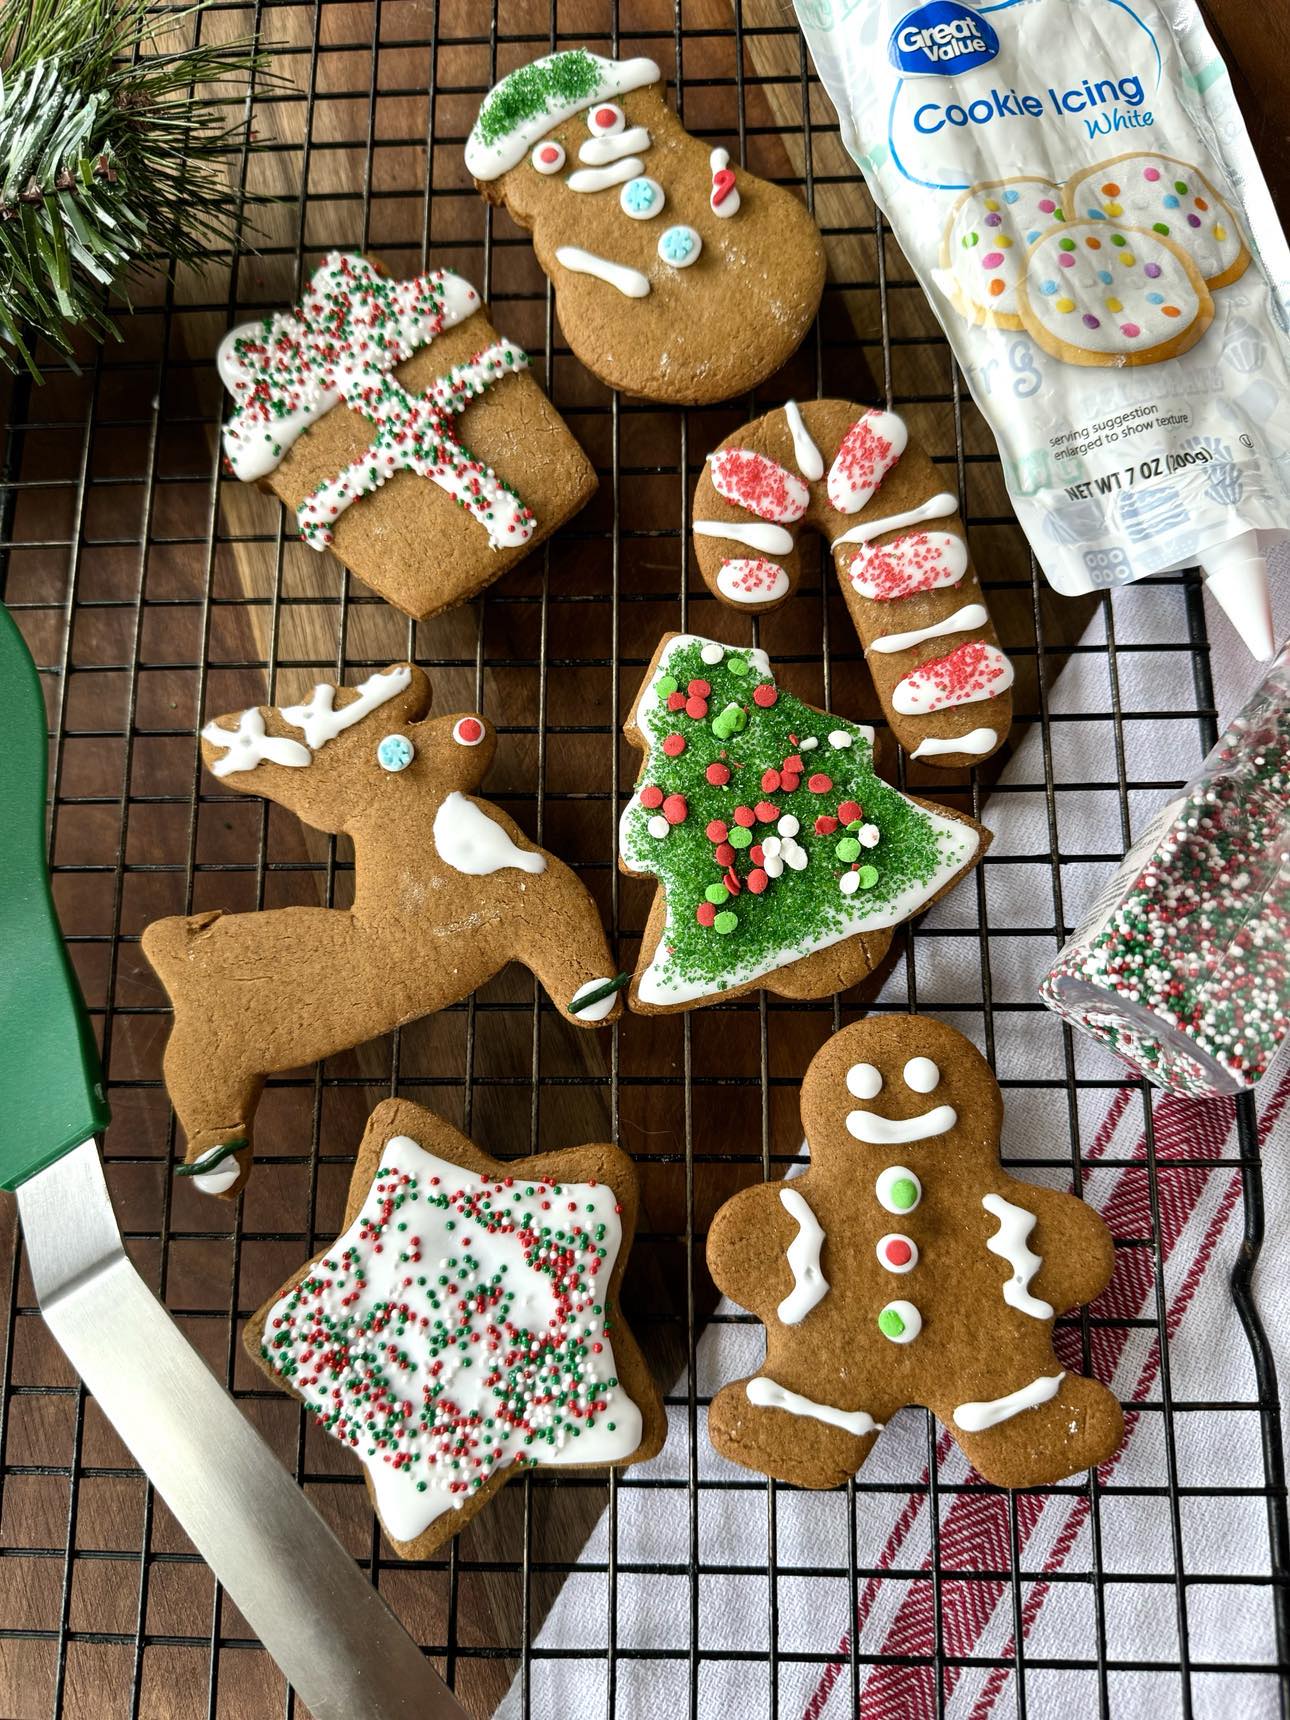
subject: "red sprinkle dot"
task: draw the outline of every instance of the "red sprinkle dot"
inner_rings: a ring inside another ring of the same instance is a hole
[[[737,875],[732,865],[728,870],[724,879],[727,890],[731,896],[737,896],[740,892],[741,886]]]
[[[645,808],[653,810],[661,806],[664,797],[662,789],[656,785],[648,785],[640,789],[639,796],[641,803]]]
[[[471,717],[465,717],[459,721],[456,727],[456,737],[462,742],[469,745],[475,744],[483,737],[483,725],[478,719]]]
[[[753,696],[754,703],[761,708],[767,709],[774,706],[778,698],[778,690],[776,686],[770,683],[761,683],[754,689]]]
[[[680,711],[686,707],[686,697],[678,691],[674,691],[667,697],[667,707],[669,711],[674,713]]]
[[[800,775],[786,773],[781,774],[780,781],[780,788],[785,793],[790,794],[796,791],[800,785]]]
[[[713,857],[717,865],[723,868],[730,866],[734,862],[735,850],[728,842],[722,842],[716,847]]]
[[[664,816],[670,824],[676,825],[684,822],[688,814],[688,807],[685,797],[679,794],[673,794],[666,797],[662,805],[662,811]]]
[[[750,863],[754,866],[761,866],[764,861],[765,856],[763,846],[759,843],[753,843],[747,852]]]
[[[804,767],[800,754],[794,753],[784,759],[782,768],[784,772],[800,775]]]
[[[767,793],[773,793],[781,788],[781,773],[769,767],[763,774],[761,780],[761,789]]]
[[[696,906],[696,919],[701,926],[710,928],[715,920],[717,909],[715,905],[704,900]]]
[[[830,777],[822,773],[818,773],[811,776],[808,780],[808,789],[814,794],[823,794],[830,791],[833,785]]]
[[[729,767],[719,762],[713,762],[707,766],[705,773],[707,781],[714,786],[722,786],[729,782],[730,776]]]
[[[748,890],[755,895],[759,895],[765,891],[769,882],[768,874],[758,865],[749,875],[747,882]]]
[[[815,832],[820,835],[827,835],[836,831],[838,827],[838,819],[829,815],[820,815],[814,822]]]
[[[757,803],[754,809],[757,820],[762,823],[771,823],[776,821],[780,815],[780,810],[775,804],[769,801],[762,801]]]
[[[686,749],[686,739],[681,735],[675,732],[668,735],[662,743],[664,753],[670,757],[680,756]]]
[[[711,692],[710,684],[702,678],[695,678],[688,683],[687,692],[690,696],[707,699]]]
[[[862,817],[863,815],[861,806],[853,800],[845,800],[838,807],[838,818],[841,823],[848,824]]]
[[[907,1265],[912,1258],[912,1249],[907,1241],[897,1239],[888,1243],[885,1249],[886,1259],[895,1265],[900,1266]]]
[[[745,828],[751,828],[756,821],[754,812],[749,806],[741,805],[734,809],[733,816],[734,822],[738,825]]]
[[[722,820],[714,819],[707,824],[705,832],[708,839],[715,843],[724,842],[728,834],[728,825]]]
[[[685,709],[687,716],[696,721],[700,721],[706,718],[708,713],[708,703],[703,697],[693,696],[685,701]]]

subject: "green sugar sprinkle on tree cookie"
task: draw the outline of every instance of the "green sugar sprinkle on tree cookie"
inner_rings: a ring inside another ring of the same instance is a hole
[[[890,928],[913,916],[975,858],[981,841],[976,827],[923,808],[874,773],[873,731],[817,711],[776,686],[764,654],[680,635],[666,646],[638,704],[634,720],[650,756],[621,822],[620,847],[625,867],[658,877],[666,900],[667,926],[638,988],[640,1003],[660,1008],[695,1001],[744,984],[860,932]]]

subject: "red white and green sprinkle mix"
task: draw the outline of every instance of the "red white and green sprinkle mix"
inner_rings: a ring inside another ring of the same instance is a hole
[[[266,1320],[261,1353],[266,1364],[303,1398],[328,1433],[353,1449],[370,1473],[383,1523],[394,1540],[412,1541],[448,1509],[462,1507],[498,1469],[514,1464],[598,1464],[624,1459],[641,1443],[642,1416],[616,1379],[606,1316],[608,1287],[623,1233],[613,1190],[603,1185],[480,1176],[425,1151],[407,1136],[389,1141],[360,1215],[329,1252],[277,1301]]]

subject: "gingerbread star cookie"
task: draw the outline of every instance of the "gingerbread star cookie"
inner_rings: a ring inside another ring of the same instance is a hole
[[[1110,1282],[1115,1256],[1103,1221],[1076,1197],[1016,1180],[998,1165],[1002,1102],[993,1074],[969,1040],[942,1023],[919,1016],[868,1019],[835,1034],[815,1057],[803,1083],[801,1113],[812,1162],[799,1178],[746,1189],[720,1209],[709,1232],[707,1259],[718,1288],[763,1321],[767,1359],[754,1377],[724,1386],[709,1409],[709,1435],[722,1456],[804,1488],[836,1487],[859,1471],[884,1425],[906,1404],[929,1407],[985,1479],[1009,1488],[1046,1485],[1103,1462],[1116,1450],[1124,1431],[1120,1403],[1103,1385],[1064,1368],[1053,1349],[1053,1319],[1096,1298]]]
[[[729,605],[761,613],[786,600],[798,582],[803,532],[825,538],[877,692],[896,739],[916,759],[953,770],[980,763],[1003,745],[1011,726],[1014,671],[999,644],[969,552],[958,501],[898,413],[839,400],[819,400],[774,410],[729,436],[708,459],[695,491],[693,528],[698,568],[711,592]]]
[[[890,947],[892,930],[923,910],[971,869],[989,844],[989,833],[967,816],[899,792],[874,772],[873,730],[818,711],[777,686],[764,652],[676,633],[662,639],[624,731],[647,756],[620,825],[620,865],[627,872],[653,875],[660,883],[646,926],[629,1001],[646,1014],[696,1007],[764,988],[789,998],[814,998],[845,989],[871,972]]]
[[[365,1468],[369,1494],[396,1552],[404,1558],[429,1558],[466,1525],[510,1477],[534,1466],[581,1470],[639,1462],[660,1450],[666,1429],[661,1399],[619,1309],[619,1291],[637,1217],[637,1183],[632,1162],[610,1145],[592,1145],[505,1162],[492,1159],[441,1119],[410,1103],[392,1099],[374,1111],[358,1151],[342,1233],[268,1300],[245,1328],[245,1348],[275,1383],[303,1402],[327,1433],[351,1450]]]

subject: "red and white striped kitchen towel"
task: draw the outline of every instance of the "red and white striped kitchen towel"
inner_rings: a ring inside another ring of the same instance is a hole
[[[616,1537],[616,1714],[633,1718],[688,1712],[696,1661],[700,1715],[728,1720],[770,1715],[815,1720],[929,1720],[937,1711],[933,1668],[901,1666],[895,1657],[944,1655],[940,1686],[950,1720],[1098,1714],[1102,1660],[1111,1715],[1165,1717],[1183,1713],[1182,1662],[1195,1715],[1260,1720],[1278,1713],[1264,1462],[1254,1363],[1228,1285],[1245,1227],[1232,1105],[1153,1095],[1151,1144],[1138,1090],[1093,1087],[1077,1094],[1086,1194],[1119,1240],[1115,1278],[1094,1312],[1115,1322],[1091,1330],[1091,1370],[1137,1409],[1094,1503],[1084,1478],[1045,1496],[942,1491],[972,1478],[955,1444],[920,1410],[903,1411],[882,1434],[861,1478],[891,1491],[856,1491],[855,1564],[885,1574],[850,1585],[847,1496],[775,1489],[716,1457],[700,1409],[691,1424],[687,1378],[676,1383],[666,1449],[618,1491]],[[1059,1022],[1034,1004],[1038,978],[1055,951],[1054,920],[1048,815],[1038,732],[1020,745],[987,812],[1004,865],[986,869],[996,1070],[1003,1080],[1049,1079],[1063,1068]],[[1116,637],[1125,756],[1135,834],[1201,756],[1197,722],[1147,714],[1196,709],[1190,655],[1132,648],[1186,636],[1181,591],[1140,585],[1116,594]],[[1053,689],[1054,780],[1081,785],[1057,796],[1065,914],[1074,924],[1112,867],[1079,856],[1123,851],[1107,652],[1099,648],[1070,660]],[[609,1521],[602,1518],[537,1635],[528,1692],[531,1714],[595,1720],[608,1713]],[[1269,1233],[1255,1287],[1282,1380],[1290,1312],[1290,1081],[1284,1059],[1261,1085],[1259,1103]],[[917,939],[918,1005],[982,1042],[982,1013],[961,1007],[983,990],[975,936]],[[1050,1086],[1006,1091],[1005,1155],[1058,1160],[1072,1149],[1066,1095]],[[699,1339],[695,1387],[701,1398],[759,1365],[760,1327],[714,1322]],[[1213,678],[1224,719],[1241,706],[1259,675],[1221,618],[1214,616]],[[963,888],[933,910],[932,927],[975,932],[977,893]],[[1080,1076],[1117,1076],[1123,1067],[1081,1038],[1076,1059]],[[1290,630],[1290,563],[1277,584],[1280,637]],[[1078,1328],[1058,1332],[1063,1361],[1082,1367]],[[513,1720],[524,1710],[518,1679],[498,1713]],[[1020,1636],[1026,1667],[1023,1711],[1013,1665]],[[738,1486],[703,1487],[692,1518],[690,1475]],[[1035,1180],[1070,1187],[1065,1173],[1036,1165]],[[1188,1163],[1147,1173],[1148,1154]],[[1105,644],[1100,616],[1083,643]],[[929,1489],[930,1440],[935,1440],[935,1493]],[[1108,713],[1104,721],[1063,721],[1086,712]],[[903,966],[887,996],[904,998]]]

